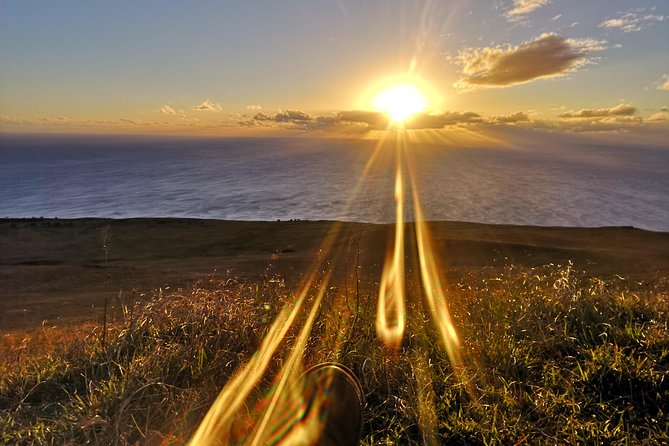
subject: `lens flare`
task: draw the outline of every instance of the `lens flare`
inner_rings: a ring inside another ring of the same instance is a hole
[[[310,311],[307,319],[292,350],[290,355],[280,373],[274,393],[269,405],[262,418],[256,426],[251,445],[256,446],[279,443],[281,437],[270,440],[273,433],[276,438],[276,426],[282,425],[283,412],[275,410],[280,406],[279,402],[284,402],[299,400],[302,395],[301,389],[289,385],[290,380],[294,382],[302,371],[302,364],[301,359],[317,313],[329,282],[329,274],[319,289],[318,295]],[[310,423],[305,425],[312,428],[307,437],[317,439],[320,434],[318,423]],[[308,432],[300,432],[303,437]]]
[[[452,366],[456,371],[461,367],[460,346],[460,341],[450,315],[446,301],[446,293],[439,276],[439,269],[436,262],[433,249],[430,243],[429,229],[423,217],[417,193],[414,192],[414,210],[416,217],[415,228],[421,275],[425,297],[434,321]]]
[[[250,414],[247,409],[252,393],[268,373],[269,366],[277,351],[286,338],[291,328],[299,330],[298,338],[278,376],[278,383],[274,390],[278,398],[286,398],[286,382],[299,374],[304,346],[311,332],[311,328],[331,278],[331,271],[325,271],[318,287],[318,294],[310,308],[308,298],[324,264],[324,258],[318,258],[293,301],[286,304],[279,313],[254,356],[226,383],[191,439],[188,445],[249,444],[264,444],[263,440],[275,431],[276,423],[267,421],[271,416],[277,404],[274,394],[269,401],[269,405],[258,413]],[[341,228],[341,223],[335,223],[322,242],[318,252],[330,253]],[[299,317],[305,310],[308,315],[305,322]]]
[[[401,344],[405,329],[406,317],[404,290],[405,286],[404,255],[404,190],[402,169],[400,159],[401,154],[398,147],[398,156],[395,180],[396,219],[394,245],[392,251],[388,251],[381,278],[377,311],[376,327],[377,335],[389,348],[398,348]]]
[[[274,354],[290,328],[293,324],[305,300],[314,278],[315,274],[312,274],[305,285],[292,309],[287,306],[281,311],[264,339],[260,349],[238,374],[227,383],[210,409],[193,437],[191,438],[190,445],[214,445],[225,439],[232,439],[232,426],[238,411],[244,404],[250,393],[264,375]]]
[[[336,223],[323,240],[315,262],[294,301],[286,305],[279,313],[254,356],[227,382],[191,440],[190,445],[238,444],[255,445],[317,444],[323,429],[321,410],[326,411],[329,403],[334,397],[326,392],[309,395],[298,379],[303,369],[303,356],[315,323],[327,305],[335,306],[336,300],[326,295],[332,275],[332,264],[338,255],[333,250],[341,224]],[[428,224],[424,219],[411,150],[407,150],[410,133],[403,130],[386,133],[395,135],[396,140],[380,141],[362,171],[363,178],[368,174],[371,166],[382,153],[395,156],[394,181],[395,224],[392,244],[386,252],[379,286],[375,326],[377,336],[388,350],[396,350],[401,347],[407,324],[405,251],[407,194],[409,189],[415,225],[416,260],[426,306],[456,377],[465,384],[460,341],[447,304],[447,290],[440,276],[442,272],[432,240]],[[417,407],[421,434],[426,444],[437,444],[438,426],[429,359],[425,352],[416,352],[411,363],[417,386]],[[377,107],[388,113],[398,124],[425,107],[425,99],[416,88],[410,85],[399,85],[381,93],[377,99]],[[257,398],[257,392],[281,346],[287,349],[270,393],[264,398]],[[339,352],[346,340],[338,337],[350,332],[345,328],[338,328],[335,351]],[[394,151],[385,151],[384,143],[393,144]],[[292,345],[288,345],[289,333],[296,333]],[[359,307],[356,303],[354,324],[357,320]],[[358,299],[356,259],[356,295]]]

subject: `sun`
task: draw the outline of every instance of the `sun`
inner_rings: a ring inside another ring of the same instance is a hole
[[[394,122],[401,124],[413,114],[423,111],[427,104],[427,100],[424,94],[413,84],[397,84],[382,91],[374,98],[374,105],[379,111],[387,113]]]

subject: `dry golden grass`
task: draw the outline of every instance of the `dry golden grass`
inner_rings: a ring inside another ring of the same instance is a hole
[[[575,273],[570,265],[535,268],[511,267],[502,272],[486,269],[468,275],[448,288],[449,306],[463,342],[464,367],[455,374],[422,307],[420,289],[417,283],[408,282],[409,314],[406,338],[399,352],[387,352],[377,340],[374,328],[375,285],[362,286],[358,308],[354,296],[344,290],[329,289],[304,354],[305,366],[330,359],[345,363],[359,376],[366,394],[364,444],[552,444],[666,444],[669,440],[669,326],[669,286],[665,280],[642,284],[616,279],[606,281]],[[140,305],[126,304],[123,320],[110,326],[103,345],[99,325],[84,338],[81,331],[45,330],[37,336],[47,340],[28,354],[15,355],[22,342],[17,338],[3,338],[4,346],[13,345],[3,359],[0,388],[0,442],[10,444],[136,444],[185,443],[226,381],[255,351],[279,308],[293,299],[279,278],[256,283],[234,279],[202,281],[187,289],[163,293],[159,291]],[[271,386],[271,374],[278,372],[285,350],[278,353],[266,380],[260,384],[259,395]],[[290,332],[284,345],[290,345],[295,332]]]

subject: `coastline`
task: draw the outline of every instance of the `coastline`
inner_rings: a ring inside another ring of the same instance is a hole
[[[171,218],[99,219],[0,218],[0,289],[4,290],[0,303],[0,332],[31,330],[46,325],[64,325],[99,321],[105,298],[122,302],[160,288],[190,287],[196,279],[204,277],[236,277],[255,281],[274,276],[280,277],[289,289],[295,288],[312,267],[316,258],[324,256],[334,271],[333,284],[339,287],[351,274],[358,261],[359,281],[372,285],[379,280],[382,262],[394,228],[393,224],[344,223],[325,221],[232,221]],[[450,278],[486,270],[502,269],[511,265],[525,267],[573,262],[574,269],[590,276],[607,277],[616,275],[631,282],[651,282],[669,276],[669,234],[626,227],[577,228],[494,225],[459,222],[431,222],[432,240],[445,275]],[[338,230],[331,250],[318,252],[321,243],[335,226]],[[407,224],[407,259],[415,256],[412,224]],[[407,274],[413,274],[412,260],[407,261]]]

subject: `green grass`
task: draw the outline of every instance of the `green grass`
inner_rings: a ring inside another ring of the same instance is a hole
[[[366,395],[364,444],[461,444],[486,445],[543,444],[668,444],[669,438],[669,286],[665,280],[639,284],[617,278],[602,280],[575,273],[570,265],[478,271],[449,286],[448,302],[462,341],[463,368],[455,373],[423,308],[419,284],[408,282],[408,328],[400,351],[387,352],[378,341],[374,329],[375,285],[362,286],[359,305],[352,290],[330,288],[304,355],[305,366],[332,359],[348,365],[360,378]],[[0,374],[0,444],[136,444],[185,443],[231,374],[255,352],[281,305],[293,299],[277,278],[256,284],[232,279],[203,281],[191,289],[156,293],[149,301],[126,306],[123,320],[112,325],[102,346],[100,330],[82,338],[72,336],[46,350],[30,355],[5,354]],[[269,374],[278,372],[287,348],[278,352]],[[293,329],[283,345],[290,346],[297,332]],[[272,377],[268,376],[258,392],[266,391]]]

